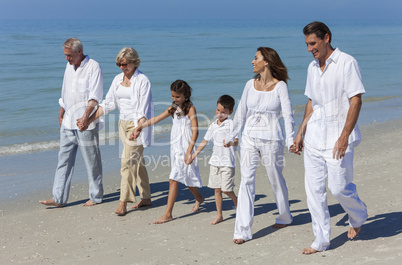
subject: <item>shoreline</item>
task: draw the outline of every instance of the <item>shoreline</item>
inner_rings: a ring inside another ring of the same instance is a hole
[[[360,198],[367,204],[369,217],[357,238],[351,242],[346,235],[348,228],[347,215],[328,191],[328,201],[331,217],[331,250],[307,256],[301,254],[302,248],[309,246],[314,241],[304,188],[304,178],[303,157],[285,152],[286,164],[284,172],[289,192],[290,207],[294,220],[291,226],[278,230],[271,228],[277,214],[274,198],[264,170],[260,165],[257,170],[255,212],[252,240],[240,246],[232,243],[235,215],[231,200],[224,196],[223,207],[224,222],[214,226],[208,224],[216,215],[213,190],[206,187],[209,167],[200,163],[200,170],[203,186],[200,191],[206,199],[198,213],[190,213],[194,200],[188,189],[181,185],[173,213],[175,220],[161,225],[152,224],[165,210],[168,191],[168,169],[160,167],[150,177],[153,207],[130,211],[125,217],[118,217],[113,213],[118,204],[120,175],[112,171],[104,177],[105,198],[102,204],[91,207],[80,206],[87,200],[88,185],[85,180],[77,183],[77,171],[74,178],[68,206],[60,209],[53,209],[39,204],[37,200],[50,198],[52,179],[42,184],[43,188],[33,191],[29,197],[0,203],[0,219],[1,225],[0,254],[4,263],[11,264],[86,264],[90,263],[107,264],[266,264],[267,258],[274,264],[398,264],[402,257],[401,230],[402,211],[400,162],[402,156],[393,144],[401,139],[402,119],[380,123],[376,122],[360,125],[363,141],[355,150],[354,165],[354,179]],[[240,177],[238,164],[234,188],[237,195]]]
[[[402,115],[402,95],[393,95],[395,96],[373,97],[363,97],[363,105],[358,124],[362,125],[375,122],[382,122],[395,119],[399,119]],[[17,143],[9,145],[0,146],[0,163],[2,158],[21,155],[28,155],[33,153],[50,152],[59,148],[59,136],[57,133],[47,141]],[[100,131],[100,146],[114,146],[119,144],[119,135],[117,131],[117,125],[116,121],[118,118],[116,113],[113,113],[107,116],[106,122],[108,130],[105,129]],[[155,126],[154,133],[154,137],[156,143],[169,141],[171,122],[164,122],[163,124]],[[214,116],[210,117],[204,113],[199,113],[200,117],[199,123],[200,129],[200,136],[203,136],[201,129],[206,131],[209,125],[215,120]],[[305,105],[293,105],[294,117],[296,126],[300,124],[303,118]],[[154,146],[150,146],[155,150]],[[215,114],[209,113],[211,115]]]

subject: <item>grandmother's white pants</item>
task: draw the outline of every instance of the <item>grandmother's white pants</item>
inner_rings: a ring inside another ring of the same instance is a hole
[[[288,192],[285,180],[282,174],[284,164],[283,151],[283,146],[281,141],[268,141],[257,139],[253,139],[243,135],[241,145],[241,156],[240,160],[241,176],[241,181],[239,189],[234,236],[234,239],[242,239],[246,241],[252,239],[252,234],[251,227],[253,223],[254,213],[255,187],[255,173],[261,156],[262,163],[266,169],[271,186],[273,190],[279,215],[276,219],[276,223],[281,224],[290,224],[293,220],[290,212],[288,198]]]
[[[355,228],[362,226],[367,218],[367,211],[366,206],[359,198],[357,193],[355,184],[352,183],[353,177],[353,147],[349,146],[346,151],[345,157],[339,160],[333,159],[332,150],[321,151],[306,146],[304,152],[305,178],[305,186],[308,206],[312,219],[313,231],[316,238],[311,247],[318,251],[323,251],[328,249],[330,244],[330,216],[327,203],[326,182],[328,176],[328,186],[333,195],[338,201],[349,216],[349,223],[350,227]]]

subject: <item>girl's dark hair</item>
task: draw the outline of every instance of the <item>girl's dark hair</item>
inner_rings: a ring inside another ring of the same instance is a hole
[[[283,63],[277,52],[273,49],[268,47],[260,47],[256,50],[261,53],[265,61],[268,62],[269,66],[269,70],[271,71],[272,76],[280,81],[284,81],[286,83],[289,78],[286,66]],[[253,77],[256,79],[260,79],[260,74],[257,74]]]
[[[193,104],[192,103],[190,97],[191,99],[191,94],[192,90],[188,83],[182,80],[176,80],[171,84],[170,89],[172,91],[181,94],[185,97],[185,101],[182,105],[181,108],[183,112],[183,115],[188,115],[190,109]],[[177,105],[173,102],[171,107],[169,111],[169,114],[173,117],[174,114],[177,108]]]

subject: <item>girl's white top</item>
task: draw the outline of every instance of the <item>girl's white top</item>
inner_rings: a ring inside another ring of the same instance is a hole
[[[243,134],[252,138],[256,138],[266,140],[283,140],[284,138],[279,119],[280,119],[281,111],[284,119],[284,123],[286,135],[285,143],[288,148],[293,144],[294,130],[294,124],[293,113],[288,90],[287,84],[282,81],[278,82],[272,91],[259,91],[254,88],[254,79],[250,79],[246,84],[238,107],[235,114],[233,128],[227,141],[233,141],[235,135],[239,133],[244,126]]]
[[[129,88],[121,86],[123,80],[124,74],[122,73],[116,76],[112,82],[112,83],[104,101],[100,105],[103,109],[105,115],[117,108],[118,108],[120,113],[119,118],[126,121],[133,121],[135,126],[138,126],[138,120],[144,117],[148,119],[154,116],[154,105],[152,101],[151,84],[148,78],[142,73],[137,68],[130,80],[131,84]],[[151,144],[152,134],[152,127],[148,127],[143,129],[140,136],[137,140],[137,145],[143,145],[144,148]]]
[[[189,187],[202,187],[201,179],[199,173],[199,168],[197,158],[189,165],[185,164],[184,159],[186,153],[192,136],[191,121],[188,115],[178,116],[176,111],[174,115],[172,120],[173,124],[171,132],[171,145],[170,149],[171,165],[171,172],[169,178],[170,179],[177,181]],[[194,152],[195,148],[191,151]]]

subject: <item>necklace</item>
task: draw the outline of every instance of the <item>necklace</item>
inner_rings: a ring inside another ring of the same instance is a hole
[[[129,79],[125,79],[127,80],[123,80],[122,85],[125,86],[129,86],[131,83]]]
[[[263,81],[260,80],[260,86],[263,91],[269,91],[273,89],[272,87],[276,85],[277,82],[273,81],[267,82],[269,83],[264,84]]]

